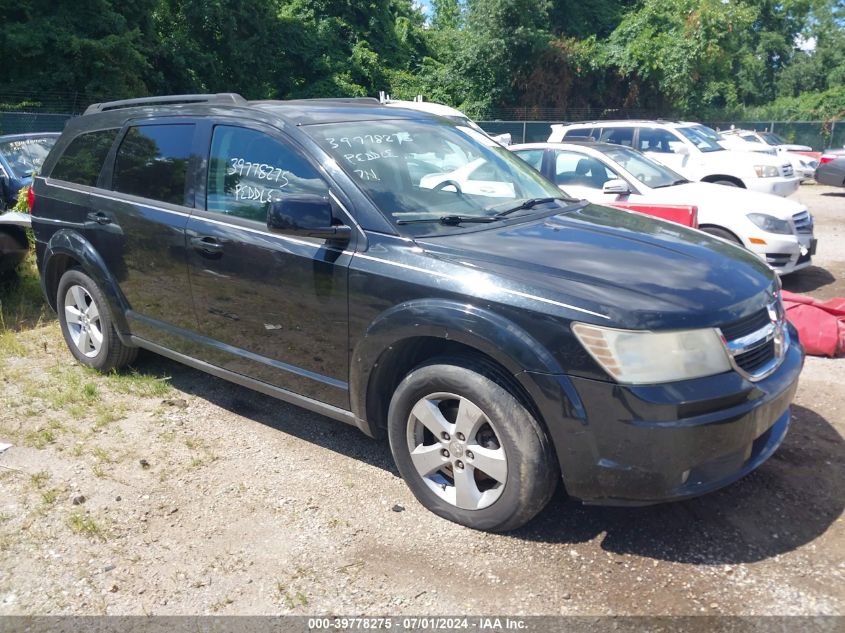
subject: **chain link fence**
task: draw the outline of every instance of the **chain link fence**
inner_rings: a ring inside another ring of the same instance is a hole
[[[483,117],[479,124],[491,134],[510,133],[514,143],[546,141],[550,133],[550,125],[555,123],[591,120],[626,119],[676,119],[680,117],[651,110],[627,108],[609,109],[586,108],[572,109],[529,107],[497,109],[493,116]],[[40,93],[36,96],[25,92],[0,93],[0,134],[55,131],[62,131],[68,119],[83,112],[90,103],[110,100],[109,97],[88,95],[81,93]],[[809,146],[817,152],[830,147],[845,147],[845,121],[811,121],[799,122],[715,120],[711,118],[703,122],[718,131],[734,127],[775,132],[790,142]]]
[[[703,123],[716,130],[726,130],[732,127],[762,131],[766,130],[776,133],[791,143],[810,146],[813,151],[821,151],[828,148],[845,146],[845,121],[831,122],[816,121],[798,122],[766,121],[703,121]],[[513,143],[545,142],[551,133],[551,124],[567,122],[559,120],[532,121],[520,120],[489,120],[477,122],[483,129],[492,135],[510,133]],[[572,119],[567,120],[601,120],[599,119]],[[657,117],[641,117],[653,120]],[[621,118],[641,118],[639,117],[617,117]]]

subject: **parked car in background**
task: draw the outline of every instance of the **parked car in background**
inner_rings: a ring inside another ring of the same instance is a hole
[[[818,165],[818,161],[812,154],[812,148],[805,145],[791,144],[781,137],[771,132],[736,129],[720,132],[720,144],[729,149],[749,149],[762,152],[775,153],[788,159],[791,163],[795,173],[806,179],[813,178],[815,170]]]
[[[781,153],[786,152],[812,152],[812,147],[799,144],[790,143],[782,137],[772,132],[741,129],[733,129],[721,131],[720,134],[725,141],[729,142],[738,139],[747,143],[757,143],[773,149],[777,152]]]
[[[639,505],[690,497],[721,488],[754,470],[775,452],[789,430],[790,410],[803,362],[803,350],[783,312],[778,276],[748,251],[696,230],[569,198],[524,162],[473,128],[422,112],[383,106],[373,100],[247,101],[237,94],[161,97],[96,104],[70,122],[34,182],[32,222],[42,286],[73,358],[103,372],[131,363],[139,347],[387,438],[398,470],[418,501],[441,517],[478,529],[510,530],[527,522],[549,502],[561,478],[569,495],[594,503]],[[490,181],[509,185],[486,195],[464,192],[454,180],[430,188],[419,185],[427,174],[454,170],[482,158]]]
[[[845,148],[833,149],[825,150],[820,158],[819,165],[816,170],[814,178],[820,184],[835,186],[845,187]]]
[[[392,99],[382,91],[379,98],[380,103],[389,107],[394,107],[410,109],[437,115],[459,124],[467,126],[505,146],[509,145],[512,141],[511,133],[507,133],[496,135],[489,134],[476,123],[459,110],[450,106],[434,102],[424,101],[420,95],[411,101]]]
[[[699,230],[743,246],[756,254],[780,274],[787,274],[809,266],[816,249],[812,216],[804,205],[777,196],[701,182],[691,182],[669,168],[630,148],[607,143],[579,142],[575,143],[544,143],[516,145],[509,148],[570,195],[597,203],[633,202],[697,206]]]
[[[797,191],[801,179],[795,175],[791,163],[777,157],[757,153],[725,150],[720,144],[695,127],[699,124],[659,121],[596,121],[576,124],[553,124],[548,142],[563,142],[574,137],[588,137],[594,140],[626,146],[643,152],[655,160],[669,167],[690,180],[744,188],[764,193],[787,196]]]
[[[50,150],[59,137],[59,133],[31,133],[0,136],[0,210],[10,208],[15,205],[20,190],[31,183],[32,172],[38,172]]]

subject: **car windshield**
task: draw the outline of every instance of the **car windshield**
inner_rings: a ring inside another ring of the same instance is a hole
[[[709,127],[702,124],[697,124],[690,126],[690,128],[706,138],[718,142],[721,138],[718,132]]]
[[[782,145],[789,144],[787,140],[774,133],[768,132],[760,132],[759,135],[764,139],[767,144],[772,145]]]
[[[614,147],[601,150],[604,154],[621,166],[639,182],[651,188],[660,188],[688,182],[684,177],[633,149],[622,147]]]
[[[428,121],[396,119],[309,125],[302,128],[328,152],[391,221],[401,223],[435,221],[444,218],[488,218],[533,200],[562,197],[561,191],[521,160],[482,133],[464,125],[446,125],[435,120]]]
[[[14,173],[19,177],[29,176],[40,169],[51,148],[55,143],[58,137],[50,136],[48,137],[35,137],[4,141],[0,142],[0,152],[6,160]]]
[[[699,126],[687,126],[685,127],[678,127],[677,130],[697,147],[700,151],[705,152],[723,151],[717,140],[710,138],[695,128]]]

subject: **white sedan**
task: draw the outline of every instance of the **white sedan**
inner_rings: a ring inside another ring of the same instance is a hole
[[[780,274],[787,274],[809,266],[817,244],[813,231],[813,220],[805,205],[777,196],[701,182],[691,182],[667,167],[630,148],[614,144],[587,142],[580,143],[542,143],[515,145],[509,148],[571,196],[597,203],[632,202],[651,204],[697,205],[700,230],[743,246],[758,255]]]

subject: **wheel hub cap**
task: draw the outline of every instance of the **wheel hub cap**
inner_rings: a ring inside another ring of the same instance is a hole
[[[501,496],[507,481],[508,467],[507,457],[493,423],[481,409],[467,398],[449,393],[435,393],[420,399],[411,410],[407,425],[407,440],[413,466],[426,485],[440,498],[462,509],[477,510],[490,506]]]

